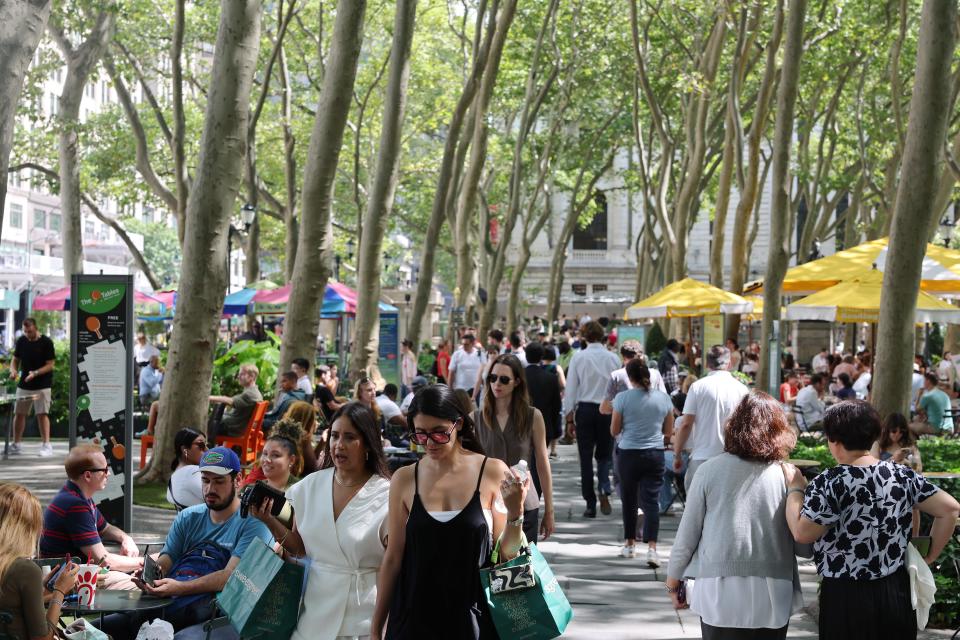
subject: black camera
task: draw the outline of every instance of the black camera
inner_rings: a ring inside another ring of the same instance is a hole
[[[270,498],[274,499],[271,511],[271,515],[276,516],[280,516],[286,505],[286,499],[284,493],[272,487],[261,479],[255,483],[247,486],[242,492],[240,498],[240,512],[242,519],[247,517],[251,506],[259,506],[265,499]]]

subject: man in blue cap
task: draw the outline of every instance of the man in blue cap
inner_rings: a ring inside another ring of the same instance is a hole
[[[258,538],[269,545],[273,538],[265,525],[255,518],[242,518],[240,514],[239,484],[240,462],[235,452],[225,447],[215,447],[204,454],[199,464],[204,503],[187,508],[179,513],[173,523],[157,561],[163,576],[142,588],[149,594],[174,600],[173,604],[165,608],[162,617],[173,625],[175,631],[210,620],[211,602],[216,594],[221,591],[249,545]],[[135,637],[146,615],[117,614],[106,617],[102,629],[116,640]]]

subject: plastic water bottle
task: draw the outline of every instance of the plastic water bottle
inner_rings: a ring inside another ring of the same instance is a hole
[[[521,484],[529,477],[529,473],[528,464],[526,460],[520,460],[518,463],[511,467],[511,468],[517,475]]]

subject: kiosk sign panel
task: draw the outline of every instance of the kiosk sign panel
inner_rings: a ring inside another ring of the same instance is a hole
[[[128,531],[131,527],[132,503],[131,460],[128,454],[132,445],[132,409],[133,369],[132,364],[133,300],[134,293],[132,275],[97,276],[75,275],[72,280],[71,299],[71,344],[70,445],[91,444],[101,447],[110,469],[105,490],[97,493],[94,499],[107,521]]]

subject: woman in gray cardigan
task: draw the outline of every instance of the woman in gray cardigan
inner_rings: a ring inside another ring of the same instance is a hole
[[[724,453],[704,463],[699,469],[688,494],[686,505],[670,558],[666,586],[676,608],[689,607],[700,616],[703,638],[785,638],[790,615],[802,604],[796,555],[810,555],[809,547],[797,548],[784,519],[787,489],[781,464],[795,445],[796,438],[779,403],[766,393],[755,391],[743,398],[728,420],[725,430]],[[695,584],[687,594],[682,586],[684,577],[696,578]]]

